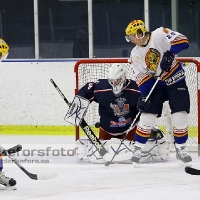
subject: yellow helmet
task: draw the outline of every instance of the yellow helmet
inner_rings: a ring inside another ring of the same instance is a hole
[[[6,59],[8,55],[9,47],[7,43],[1,38],[0,39],[0,52],[1,56],[0,54],[1,58],[1,61]]]
[[[143,33],[143,34],[147,31],[144,23],[142,20],[135,20],[131,22],[130,22],[125,31],[126,35],[127,36],[133,35],[137,35],[137,31],[140,29]],[[129,37],[126,37],[126,39],[129,43],[130,42],[130,38]]]

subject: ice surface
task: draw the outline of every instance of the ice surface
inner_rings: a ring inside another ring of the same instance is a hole
[[[41,160],[48,160],[49,164],[35,163],[21,163],[30,173],[42,173],[57,172],[59,177],[49,180],[32,180],[13,163],[5,162],[9,159],[4,157],[4,170],[6,175],[17,180],[17,191],[0,191],[0,199],[5,200],[123,200],[190,200],[188,199],[196,200],[200,198],[200,176],[193,176],[185,173],[184,167],[179,165],[173,152],[168,162],[149,164],[139,164],[134,167],[130,164],[113,164],[107,167],[102,164],[93,164],[86,162],[81,162],[77,160],[75,156],[62,155],[56,156],[57,150],[61,147],[68,149],[73,149],[74,141],[74,137],[62,136],[8,136],[0,135],[0,144],[6,148],[16,144],[22,144],[24,150],[23,154],[19,154],[16,158],[20,160],[26,159],[30,161]],[[193,161],[192,166],[200,169],[200,161],[196,153],[192,153]],[[42,156],[38,156],[38,150],[46,149],[47,147],[51,147],[51,152]],[[28,155],[30,149],[34,149],[34,155]],[[49,155],[54,151],[54,155]]]

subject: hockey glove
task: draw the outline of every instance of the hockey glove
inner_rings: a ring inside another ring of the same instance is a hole
[[[146,98],[146,95],[141,95],[139,98],[137,105],[137,107],[140,112],[144,112],[147,111],[150,106],[151,103],[149,99],[145,102]]]
[[[172,54],[172,52],[167,50],[163,55],[160,65],[161,69],[166,72],[169,72],[171,68],[171,66],[175,56],[173,52]]]

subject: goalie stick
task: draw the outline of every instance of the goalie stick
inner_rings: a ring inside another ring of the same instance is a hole
[[[111,160],[106,162],[105,165],[105,166],[109,166],[111,164],[115,157],[118,153],[119,150],[127,136],[130,131],[136,126],[137,120],[139,117],[141,113],[141,111],[139,111],[132,123],[129,128],[126,132],[126,134],[124,138],[122,139],[120,144],[114,155]],[[156,81],[149,92],[149,93],[146,98],[145,101],[146,103],[149,98],[151,94],[156,86],[158,82],[161,78],[161,77],[164,72],[163,70],[158,77]]]
[[[20,169],[32,179],[37,180],[46,180],[51,179],[56,177],[57,175],[56,173],[42,174],[35,174],[31,173],[24,168],[24,167],[20,165],[19,161],[12,157],[11,154],[13,154],[17,152],[21,151],[22,147],[22,145],[17,145],[7,150],[4,149],[4,151],[2,153],[3,156],[6,156],[10,158]]]
[[[192,167],[188,166],[185,167],[185,172],[191,175],[200,175],[200,169],[196,169]]]
[[[106,159],[104,156],[107,154],[108,156],[108,152],[101,143],[97,137],[87,123],[84,119],[83,119],[81,123],[80,122],[80,126],[91,142],[95,147],[100,154],[100,155]],[[61,96],[67,104],[69,107],[70,105],[70,103],[53,80],[54,79],[50,79],[51,82]]]

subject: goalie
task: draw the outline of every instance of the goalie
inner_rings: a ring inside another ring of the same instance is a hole
[[[82,97],[90,101],[88,102],[90,103],[94,101],[99,104],[100,126],[99,131],[99,138],[107,151],[113,155],[119,146],[121,139],[125,137],[127,129],[129,128],[138,113],[137,108],[137,104],[140,93],[136,84],[134,80],[126,79],[126,71],[125,67],[121,64],[113,64],[109,69],[108,75],[108,79],[100,79],[96,82],[90,82],[85,85],[79,90],[75,99]],[[142,158],[140,162],[153,161],[161,161],[169,159],[169,142],[165,138],[163,132],[156,127],[152,128],[152,133],[147,143],[143,152]],[[105,162],[96,149],[90,141],[86,139],[76,140],[76,154],[80,160],[85,159],[89,159],[90,162],[97,163],[103,163]],[[134,136],[135,128],[133,128],[127,135],[126,139],[121,147],[118,152],[121,153],[131,152],[134,151]],[[117,161],[122,161],[132,159],[123,156],[122,160]]]

